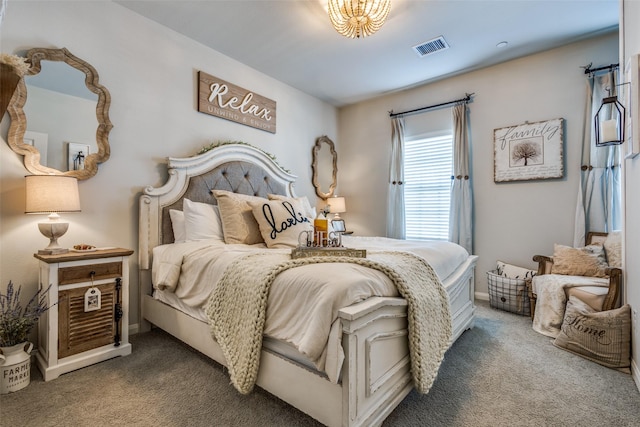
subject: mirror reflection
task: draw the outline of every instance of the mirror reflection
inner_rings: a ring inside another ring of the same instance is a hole
[[[97,144],[95,140],[95,134],[98,124],[95,112],[98,99],[97,95],[89,91],[84,83],[84,73],[61,62],[43,61],[40,73],[24,77],[28,95],[24,110],[28,123],[24,138],[31,144],[36,145],[40,153],[40,164],[60,171],[79,170],[84,168],[84,159],[88,154],[97,152]]]
[[[337,155],[334,144],[327,136],[322,136],[317,139],[312,152],[312,171],[313,173],[312,180],[317,196],[325,200],[333,195],[337,184]]]
[[[108,116],[110,96],[106,88],[99,84],[97,71],[89,64],[73,55],[65,49],[45,49],[38,48],[27,51],[27,60],[32,65],[19,85],[8,109],[11,119],[8,141],[14,152],[25,156],[25,167],[34,174],[58,174],[74,176],[81,180],[95,175],[99,163],[106,161],[110,154],[108,134],[112,126]]]

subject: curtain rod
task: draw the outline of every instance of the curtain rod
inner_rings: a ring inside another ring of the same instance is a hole
[[[465,92],[465,97],[463,98],[438,104],[419,108],[398,113],[394,113],[393,110],[389,112],[389,117],[396,117],[396,116],[426,111],[432,109],[462,102],[468,103],[471,99],[474,93],[469,94]]]
[[[587,65],[585,68],[584,74],[588,74],[603,70],[608,70],[610,71],[614,69],[619,67],[618,63],[614,64],[611,64],[607,66],[600,67],[592,69],[590,68],[592,64]]]

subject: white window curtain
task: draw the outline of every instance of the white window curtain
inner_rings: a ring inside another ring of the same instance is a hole
[[[595,139],[594,116],[602,103],[603,98],[616,95],[616,87],[615,70],[603,74],[589,75],[586,82],[587,101],[585,110],[581,166],[581,178],[578,191],[574,230],[574,247],[584,246],[586,233],[590,231],[607,232],[621,229],[621,154],[620,145],[601,147],[595,147]]]
[[[452,107],[453,119],[453,152],[454,157],[453,168],[449,230],[449,240],[465,248],[469,253],[473,253],[473,229],[472,225],[473,209],[472,183],[470,173],[469,164],[470,154],[468,137],[467,104],[464,102]]]
[[[401,115],[391,118],[392,129],[391,142],[392,146],[389,173],[389,189],[388,193],[387,224],[387,237],[399,239],[405,239],[405,214],[404,191],[403,185],[404,181],[404,120]]]

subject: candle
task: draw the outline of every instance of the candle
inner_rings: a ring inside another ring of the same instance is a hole
[[[610,120],[606,120],[602,122],[601,131],[601,141],[606,142],[617,141],[618,139],[617,124],[617,120],[612,119]]]
[[[324,217],[322,213],[319,213],[317,217],[315,218],[314,223],[314,245],[323,247],[327,245],[328,220]]]

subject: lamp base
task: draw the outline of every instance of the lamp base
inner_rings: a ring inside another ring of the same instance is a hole
[[[38,254],[53,255],[67,253],[69,249],[61,247],[56,240],[67,232],[69,223],[58,221],[50,221],[48,222],[44,222],[38,223],[38,228],[42,234],[50,239],[49,245],[45,248],[38,251]]]

